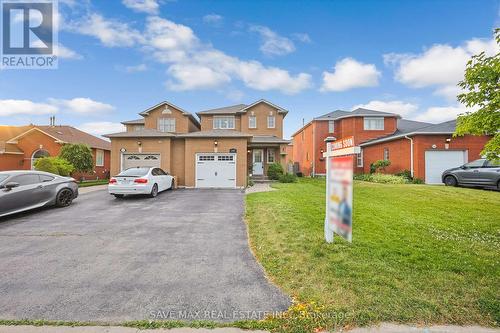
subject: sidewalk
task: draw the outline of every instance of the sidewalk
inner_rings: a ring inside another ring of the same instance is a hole
[[[83,194],[92,192],[102,190],[108,189],[107,188],[108,185],[104,184],[106,185],[100,185],[84,187],[79,188],[78,192],[80,193],[78,194]]]
[[[235,328],[196,329],[192,328],[158,329],[148,329],[144,330],[133,328],[110,326],[86,326],[76,327],[54,326],[0,326],[0,333],[265,333],[265,331],[252,331]],[[465,327],[459,326],[443,326],[421,327],[416,327],[404,325],[386,324],[381,324],[380,326],[363,328],[357,328],[347,331],[338,331],[338,332],[361,333],[499,333],[500,329],[487,328],[476,326],[469,326]]]

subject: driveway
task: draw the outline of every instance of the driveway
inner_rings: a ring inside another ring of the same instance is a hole
[[[0,220],[0,319],[33,319],[104,322],[116,323],[131,320],[180,319],[229,321],[263,316],[264,312],[286,310],[290,299],[265,279],[263,271],[249,250],[245,225],[242,218],[244,211],[244,194],[238,190],[177,190],[162,193],[155,199],[133,197],[120,200],[108,195],[106,191],[97,191],[81,195],[70,207],[59,209],[43,209]]]

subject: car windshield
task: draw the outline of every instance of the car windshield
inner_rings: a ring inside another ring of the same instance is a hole
[[[9,177],[9,175],[0,175],[0,183],[4,182],[3,181]]]
[[[465,164],[465,167],[471,168],[475,168],[482,167],[484,164],[485,160],[483,159],[479,159],[474,161],[473,161],[469,163]]]
[[[149,173],[150,168],[144,168],[138,167],[136,168],[130,168],[118,174],[118,176],[125,177],[141,177],[147,175],[148,171]]]

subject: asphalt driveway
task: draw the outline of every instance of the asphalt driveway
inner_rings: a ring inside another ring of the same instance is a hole
[[[127,198],[118,201],[104,191],[83,194],[69,207],[61,209],[45,209],[0,219],[0,319],[33,319],[104,322],[121,322],[131,320],[177,319],[198,320],[233,320],[260,317],[267,311],[286,310],[290,299],[265,279],[263,271],[249,250],[245,225],[242,219],[244,211],[244,194],[237,190],[177,190],[162,193],[156,198]]]

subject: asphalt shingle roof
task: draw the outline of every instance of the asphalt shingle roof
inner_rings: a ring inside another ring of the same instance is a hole
[[[127,125],[127,124],[130,125],[137,124],[141,125],[139,124],[144,124],[145,122],[144,118],[140,118],[142,119],[138,119],[126,121],[121,122],[122,124]]]
[[[188,137],[192,137],[194,138],[201,137],[199,138],[208,137],[206,138],[213,137],[252,137],[252,135],[250,134],[245,133],[233,130],[220,130],[214,129],[216,130],[200,131],[187,133],[179,134],[176,136],[182,138]]]
[[[245,104],[238,104],[236,105],[235,105],[224,107],[213,109],[206,110],[198,112],[196,113],[199,114],[235,114],[248,106]]]
[[[140,129],[142,130],[126,132],[115,133],[103,135],[104,137],[111,138],[118,138],[123,137],[121,138],[134,137],[175,137],[175,134],[172,133],[159,131],[155,129]]]
[[[253,136],[251,140],[252,143],[263,143],[261,144],[270,143],[277,143],[275,144],[284,143],[289,143],[292,141],[288,140],[282,139],[276,136]]]

